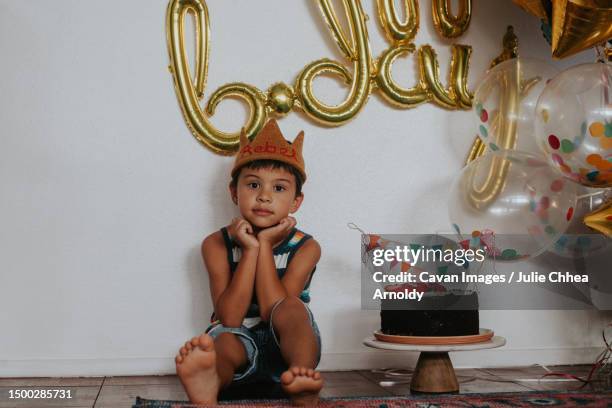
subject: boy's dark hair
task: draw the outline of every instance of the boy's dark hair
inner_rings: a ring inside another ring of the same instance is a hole
[[[294,176],[295,180],[296,190],[295,197],[301,196],[302,192],[302,186],[303,182],[302,178],[300,174],[296,168],[290,165],[280,161],[267,159],[260,160],[255,160],[248,163],[238,169],[234,174],[231,180],[230,186],[236,189],[239,176],[242,170],[246,168],[256,170],[264,168],[282,169],[290,173]]]

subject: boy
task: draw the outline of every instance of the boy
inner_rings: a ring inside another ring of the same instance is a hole
[[[270,120],[251,142],[242,134],[229,188],[232,200],[238,207],[241,217],[234,219],[230,225],[206,237],[202,244],[202,254],[209,276],[211,294],[214,306],[213,323],[204,333],[186,342],[175,359],[177,373],[191,401],[203,404],[216,404],[218,391],[234,381],[272,380],[278,382],[296,405],[312,406],[316,404],[323,381],[319,372],[314,370],[320,359],[320,338],[318,328],[306,304],[309,300],[308,290],[315,267],[320,257],[320,247],[312,237],[295,228],[296,220],[288,215],[297,211],[304,198],[301,188],[306,176],[302,154],[303,132],[291,143],[284,139],[275,120]]]

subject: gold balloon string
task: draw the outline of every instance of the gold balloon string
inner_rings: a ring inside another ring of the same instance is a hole
[[[347,227],[350,229],[359,231],[360,233],[364,235],[368,235],[367,233],[354,223],[353,222],[349,222],[348,224],[347,222]]]
[[[610,103],[609,90],[610,86],[609,82],[610,78],[606,72],[602,72],[602,80],[604,84],[603,89],[604,106],[608,106]]]
[[[612,55],[609,51],[611,49],[607,46],[607,42],[603,42],[605,43],[599,44],[594,47],[597,55],[596,61],[603,64],[609,64]],[[609,89],[610,87],[610,79],[608,75],[606,70],[602,70],[601,74],[602,88],[602,97],[601,95],[602,106],[608,106],[610,103]]]
[[[609,107],[610,102],[609,90],[610,86],[610,78],[607,70],[601,70],[601,79],[603,84],[602,88],[602,92],[603,106]],[[608,64],[607,58],[600,61],[600,62],[604,64]],[[599,47],[597,47],[598,53],[600,52]],[[603,52],[600,54],[605,55]]]
[[[599,196],[605,196],[606,194],[606,192],[602,191],[596,191],[598,192],[589,193],[576,196],[577,201],[578,200],[586,198],[589,198],[592,205],[594,199],[598,197]]]
[[[609,52],[608,53],[609,48],[607,47],[607,43],[603,43],[595,46],[594,48],[597,55],[597,59],[596,57],[597,62],[601,62],[603,63],[608,62]]]

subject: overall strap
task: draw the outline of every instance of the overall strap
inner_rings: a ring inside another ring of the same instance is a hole
[[[277,260],[277,270],[279,277],[283,276],[292,259],[297,252],[312,236],[298,229],[294,229],[294,230],[283,244],[278,246],[275,252],[275,262],[278,256],[282,256],[281,260],[283,261],[281,266]],[[309,277],[299,297],[303,302],[308,303],[310,302],[310,293],[309,289],[311,280],[316,269],[316,265],[311,272]]]
[[[235,262],[235,260],[237,253],[238,245],[232,240],[226,227],[222,227],[221,230],[223,237],[224,242],[226,249],[228,263],[230,267],[230,271],[233,273],[235,271],[237,264],[237,258]]]

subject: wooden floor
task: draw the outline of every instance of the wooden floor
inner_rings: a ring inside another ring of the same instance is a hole
[[[131,407],[136,396],[151,399],[187,400],[186,396],[176,376],[136,376],[132,377],[48,378],[0,378],[0,408],[15,407],[75,407],[116,408]],[[568,373],[585,378],[591,366],[554,366],[544,367],[536,365],[530,367],[483,369],[456,369],[462,393],[516,392],[540,390],[575,390],[581,386],[581,382],[555,377],[547,377],[539,382],[541,376],[550,371]],[[400,383],[381,386],[380,381],[394,381],[382,372],[363,370],[361,371],[342,371],[324,372],[325,386],[322,392],[322,397],[391,396],[395,395],[404,396],[409,394],[409,374],[397,379]],[[9,399],[9,391],[17,389],[56,389],[71,390],[72,399],[23,400]],[[582,389],[593,390],[590,385]]]

